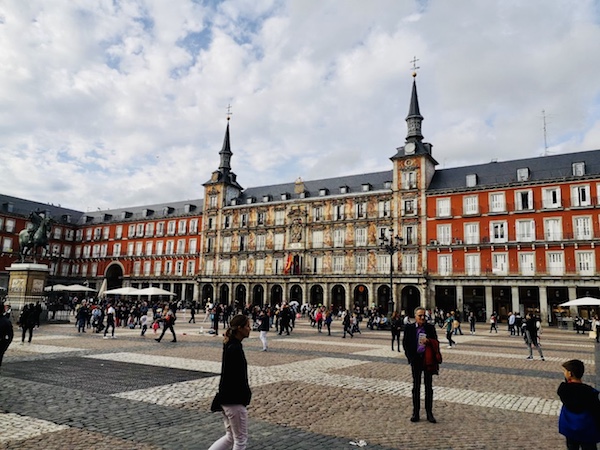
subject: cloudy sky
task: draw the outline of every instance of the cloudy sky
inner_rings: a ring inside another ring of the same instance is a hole
[[[202,185],[217,167],[226,123],[227,106],[231,104],[232,167],[242,187],[306,180],[392,169],[389,159],[405,139],[413,56],[419,58],[417,81],[425,141],[432,143],[441,168],[470,164],[600,148],[600,4],[598,0],[230,0],[0,0],[0,193],[87,211],[202,198]],[[547,146],[545,150],[542,111],[546,114]]]

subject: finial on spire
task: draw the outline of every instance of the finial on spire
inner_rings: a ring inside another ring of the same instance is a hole
[[[420,60],[415,57],[414,55],[413,60],[409,61],[413,64],[412,71],[413,69],[412,77],[413,75],[413,78],[417,76],[417,72],[416,71],[421,68],[415,64]]]
[[[232,114],[231,109],[231,104],[228,104],[227,111],[227,121],[229,121]]]

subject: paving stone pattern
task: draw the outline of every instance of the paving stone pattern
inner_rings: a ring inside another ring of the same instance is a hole
[[[269,352],[262,352],[256,333],[244,342],[253,397],[249,412],[250,449],[354,449],[359,440],[366,441],[365,449],[482,449],[565,448],[564,439],[557,433],[557,416],[561,406],[555,392],[561,380],[560,363],[573,357],[586,361],[586,383],[595,384],[600,371],[595,362],[598,351],[592,339],[561,330],[543,330],[543,348],[546,361],[525,359],[527,352],[520,337],[512,337],[505,333],[456,336],[457,348],[442,348],[444,359],[439,376],[434,379],[434,411],[439,423],[409,422],[412,407],[410,369],[402,353],[391,350],[389,332],[365,330],[351,339],[342,339],[340,322],[334,322],[332,336],[320,334],[301,319],[290,337],[269,333]],[[222,339],[200,332],[202,324],[177,326],[178,343],[156,343],[150,335],[143,339],[137,330],[118,329],[116,339],[105,340],[93,333],[78,335],[73,325],[47,325],[35,331],[33,344],[14,343],[6,354],[0,373],[0,449],[205,449],[224,432],[221,417],[208,411],[218,385]]]

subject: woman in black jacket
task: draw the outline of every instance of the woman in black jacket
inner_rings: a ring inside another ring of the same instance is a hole
[[[221,377],[218,392],[213,401],[211,408],[213,412],[222,411],[225,427],[227,433],[211,445],[210,450],[227,450],[233,448],[241,450],[246,449],[247,439],[247,406],[252,398],[248,380],[247,363],[241,341],[250,335],[251,327],[248,317],[243,315],[237,315],[230,321],[230,325],[225,333],[222,362]]]

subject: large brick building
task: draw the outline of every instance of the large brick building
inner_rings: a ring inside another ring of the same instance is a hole
[[[410,311],[417,305],[476,312],[483,321],[495,310],[503,317],[510,311],[534,311],[553,324],[561,302],[585,295],[600,297],[596,267],[599,255],[595,248],[600,238],[600,150],[437,170],[431,144],[424,142],[416,84],[413,80],[405,143],[390,155],[391,167],[388,171],[316,180],[243,188],[233,171],[229,124],[226,129],[218,167],[204,185],[203,196],[200,200],[87,213],[57,209],[49,212],[64,219],[52,237],[49,262],[54,280],[84,280],[101,290],[126,285],[140,286],[157,285],[176,292],[180,299],[262,304],[293,300],[341,307],[378,305],[386,311],[392,308]],[[2,209],[3,266],[10,262],[6,255],[15,250],[15,234],[25,223],[23,206],[19,214]],[[8,231],[6,220],[18,221]]]

